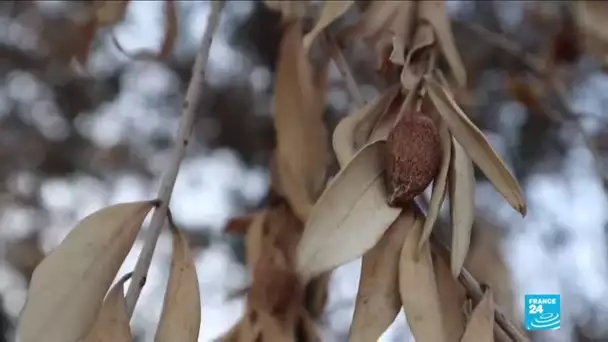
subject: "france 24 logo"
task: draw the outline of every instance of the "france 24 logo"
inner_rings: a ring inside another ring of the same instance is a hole
[[[560,295],[556,294],[545,294],[541,295],[525,295],[525,324],[526,330],[556,330],[560,329],[561,319],[561,312]]]

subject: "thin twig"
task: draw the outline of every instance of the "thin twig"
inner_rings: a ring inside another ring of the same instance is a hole
[[[357,107],[361,107],[365,104],[362,96],[359,90],[359,88],[354,78],[351,70],[344,56],[340,47],[337,42],[332,39],[326,34],[325,36],[330,48],[330,52],[332,59],[336,65],[341,74],[346,86],[347,91],[352,99],[356,103]]]
[[[463,21],[457,21],[457,23],[469,29],[477,34],[489,43],[515,57],[539,79],[545,82],[554,95],[560,108],[559,112],[551,109],[551,117],[563,122],[572,122],[584,141],[585,145],[594,158],[594,166],[599,177],[603,180],[604,184],[608,184],[608,174],[604,170],[603,164],[601,161],[600,154],[592,140],[585,131],[580,121],[581,115],[574,112],[569,105],[565,88],[563,84],[550,75],[550,70],[536,57],[528,53],[520,46],[506,37],[500,34],[492,32],[480,25],[474,23]]]
[[[224,1],[211,1],[211,12],[210,12],[200,48],[197,55],[192,71],[192,75],[182,107],[182,115],[180,120],[178,134],[171,157],[159,188],[158,197],[161,201],[160,206],[155,209],[151,221],[148,233],[145,239],[143,247],[136,264],[131,282],[126,297],[128,314],[131,316],[144,284],[160,232],[164,224],[169,204],[181,161],[185,153],[185,149],[188,144],[192,130],[196,110],[199,106],[201,95],[205,87],[205,80],[206,68],[213,36],[219,24],[221,12],[224,5]]]

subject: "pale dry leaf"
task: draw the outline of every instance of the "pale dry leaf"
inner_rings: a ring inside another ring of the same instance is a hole
[[[442,154],[441,164],[439,172],[434,181],[433,188],[427,214],[427,217],[424,223],[421,239],[418,244],[418,251],[420,251],[429,239],[445,198],[445,193],[447,181],[448,171],[450,167],[451,152],[452,146],[452,139],[446,124],[442,121],[439,128],[439,133],[441,142]]]
[[[264,210],[255,214],[255,215],[251,222],[246,234],[245,241],[246,257],[246,261],[248,266],[253,267],[256,263],[259,258],[263,244],[263,233],[264,223],[266,219],[267,214],[268,213]]]
[[[155,336],[155,342],[173,341],[194,342],[198,340],[201,318],[201,303],[198,278],[193,256],[185,237],[174,223],[169,213],[168,217],[173,240],[173,247],[170,271],[160,319]]]
[[[454,277],[458,277],[464,264],[469,249],[471,233],[475,216],[475,183],[474,170],[472,162],[462,146],[454,138],[453,145],[453,156],[451,162],[449,182],[450,188],[450,204],[452,227],[451,262],[451,270]]]
[[[317,22],[313,28],[304,38],[303,42],[305,50],[308,51],[316,37],[326,28],[337,19],[343,15],[351,6],[355,2],[351,0],[344,0],[342,1],[324,1],[323,8],[319,18]]]
[[[435,276],[439,298],[440,299],[445,335],[453,337],[455,339],[460,339],[464,331],[466,324],[466,318],[463,309],[467,300],[466,292],[464,288],[452,275],[448,264],[440,257],[435,254],[432,255]]]
[[[117,272],[131,248],[147,214],[154,205],[155,200],[112,205],[95,212],[80,221],[55,250],[48,255],[38,266],[33,274],[26,302],[17,326],[17,339],[21,342],[36,342],[40,341],[57,342],[76,341],[86,336],[93,325],[102,305],[103,299]]]
[[[464,87],[466,84],[466,70],[460,56],[455,44],[448,13],[446,1],[420,1],[418,9],[418,17],[429,22],[433,27],[443,55],[447,62],[454,78],[459,87]]]
[[[583,34],[586,49],[600,56],[608,56],[608,28],[605,22],[605,19],[608,14],[608,5],[602,1],[592,1],[586,0],[573,2],[574,12],[576,16],[577,24]]]
[[[376,244],[390,225],[398,216],[401,209],[388,207],[384,180],[383,154],[385,151],[385,142],[377,141],[365,146],[336,176],[326,189],[315,205],[307,222],[297,250],[297,270],[304,279],[308,279],[361,256]]]
[[[315,278],[307,285],[305,299],[305,307],[310,318],[315,319],[322,317],[325,310],[328,298],[329,285],[331,278],[331,272],[326,272]]]
[[[517,181],[491,146],[483,134],[471,121],[455,102],[444,88],[431,78],[426,78],[426,84],[428,93],[433,104],[443,119],[447,124],[452,134],[465,150],[474,163],[478,165],[494,186],[503,196],[513,208],[525,216],[526,212],[526,205],[523,193]]]
[[[275,104],[275,127],[277,134],[277,165],[281,185],[290,204],[296,214],[302,221],[306,220],[313,204],[324,185],[326,168],[329,162],[329,156],[327,142],[327,130],[324,124],[323,117],[324,112],[327,80],[327,70],[326,66],[320,74],[315,74],[302,45],[302,30],[300,22],[296,21],[287,27],[281,43],[274,98]]]
[[[127,274],[120,279],[108,293],[94,325],[87,337],[81,342],[132,342],[133,338],[131,333],[130,324],[130,315],[127,313],[126,302],[124,295],[124,284],[131,276],[131,274]]]
[[[473,311],[467,324],[466,329],[462,337],[461,342],[494,342],[494,316],[495,310],[493,297],[491,289],[487,288],[482,298]]]
[[[444,333],[441,305],[434,273],[429,242],[425,243],[417,258],[418,245],[421,235],[425,217],[417,216],[413,227],[407,234],[401,253],[399,265],[399,289],[402,302],[408,324],[416,341],[423,342],[446,342],[446,337]]]
[[[416,2],[403,0],[404,1],[372,1],[361,19],[356,25],[345,32],[343,39],[349,40],[353,38],[362,39],[372,46],[376,54],[379,58],[379,66],[383,65],[387,56],[384,55],[392,51],[389,49],[398,50],[393,53],[398,54],[401,47],[407,48],[410,44],[410,38],[414,24],[414,18]]]
[[[412,46],[408,53],[404,62],[404,66],[401,72],[400,79],[402,85],[405,89],[413,91],[419,82],[422,75],[426,71],[427,67],[426,62],[416,64],[412,64],[412,60],[414,55],[419,53],[420,50],[430,47],[435,43],[435,38],[433,28],[429,23],[422,23],[417,27]]]
[[[374,99],[341,120],[335,129],[332,138],[334,150],[339,163],[342,168],[347,164],[361,147],[363,147],[372,131],[375,124],[399,92],[399,86],[393,86],[388,89],[379,95]]]
[[[495,302],[502,310],[507,317],[511,318],[516,322],[523,322],[522,311],[517,309],[514,292],[512,286],[513,282],[510,270],[508,268],[501,251],[499,228],[493,226],[488,222],[480,217],[476,217],[475,240],[471,245],[465,264],[465,268],[470,272],[472,276],[480,282],[489,285],[492,289]]]
[[[179,33],[178,11],[177,6],[176,0],[165,0],[164,13],[165,19],[164,26],[164,35],[159,54],[158,55],[158,59],[165,60],[169,58],[174,49],[175,44],[177,40]]]
[[[98,0],[93,3],[94,11],[94,15],[97,25],[102,26],[107,26],[115,24],[120,21],[124,18],[127,6],[129,4],[129,0]]]
[[[284,22],[299,18],[303,18],[306,14],[308,4],[309,0],[296,0],[292,1],[276,0],[263,0],[264,4],[269,8],[276,11],[280,12]]]
[[[377,341],[393,322],[401,308],[401,299],[399,295],[399,261],[403,244],[407,234],[414,224],[415,219],[412,207],[402,210],[400,215],[385,233],[379,242],[363,256],[361,272],[354,313],[353,321],[350,329],[349,342],[356,342]]]

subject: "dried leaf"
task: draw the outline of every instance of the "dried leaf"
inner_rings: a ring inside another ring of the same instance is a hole
[[[315,205],[307,222],[300,242],[297,249],[297,270],[305,280],[357,258],[373,247],[400,213],[401,209],[389,207],[386,200],[387,196],[384,181],[383,155],[386,144],[382,141],[376,141],[366,146],[354,156],[352,160],[335,177]]]
[[[309,50],[314,40],[321,32],[338,18],[344,14],[351,6],[355,2],[351,0],[347,0],[343,1],[324,1],[323,9],[317,22],[311,31],[305,36],[303,41],[305,50]]]
[[[608,53],[608,28],[606,28],[605,19],[608,14],[608,5],[602,1],[587,1],[577,1],[573,3],[574,10],[576,17],[577,25],[584,34],[585,47],[588,52],[605,58]]]
[[[156,202],[150,201],[125,203],[110,206],[93,213],[79,222],[56,249],[43,260],[33,273],[26,303],[20,317],[17,329],[17,339],[21,342],[36,342],[40,341],[55,342],[75,341],[86,336],[93,324],[102,305],[103,299],[119,268],[132,246],[144,219]]]
[[[445,336],[452,336],[459,339],[464,332],[466,324],[466,318],[463,310],[467,301],[466,292],[464,288],[452,275],[449,267],[445,261],[440,257],[433,253],[432,257],[437,288],[441,305],[441,309],[445,333]]]
[[[171,341],[197,342],[198,338],[201,319],[201,310],[199,286],[196,269],[192,253],[189,248],[187,240],[174,223],[172,219],[169,219],[170,226],[173,239],[173,254],[167,287],[164,299],[162,312],[156,332],[155,339],[156,342]]]
[[[377,341],[393,322],[401,308],[401,299],[399,295],[399,261],[403,244],[407,234],[414,224],[414,214],[411,207],[403,210],[401,214],[384,234],[379,242],[363,256],[361,274],[355,307],[353,322],[351,326],[349,341],[353,342],[364,341]]]
[[[251,224],[257,215],[264,210],[260,210],[256,211],[250,213],[243,216],[235,217],[229,219],[224,230],[225,233],[233,235],[241,236],[246,235]]]
[[[129,0],[98,0],[93,3],[94,13],[94,17],[97,23],[100,27],[107,26],[115,24],[124,19],[125,14],[127,6],[128,6]]]
[[[247,266],[253,267],[256,263],[259,258],[263,244],[264,229],[264,224],[267,215],[266,211],[260,211],[254,216],[248,229],[247,234],[245,240],[246,256]]]
[[[417,257],[418,246],[424,222],[424,217],[417,216],[414,225],[407,235],[401,253],[399,267],[399,288],[403,306],[409,326],[416,341],[425,342],[439,342],[446,341],[443,328],[441,308],[433,267],[429,242],[425,244]]]
[[[475,279],[482,283],[489,285],[492,289],[495,302],[502,310],[505,315],[517,322],[523,322],[523,318],[522,311],[516,308],[514,293],[512,287],[513,282],[510,271],[505,262],[501,250],[499,228],[493,226],[482,218],[477,216],[475,226],[476,234],[475,243],[471,244],[468,257],[465,263],[465,267]]]
[[[481,300],[474,309],[461,340],[461,342],[494,342],[494,314],[495,310],[492,292],[489,288],[487,288]]]
[[[391,49],[399,51],[399,46],[408,47],[410,44],[410,38],[413,27],[415,10],[417,1],[376,1],[372,2],[359,22],[345,34],[345,39],[351,39],[354,37],[365,40],[371,45],[379,59],[378,67],[381,67],[390,57]],[[397,41],[396,47],[394,42]]]
[[[445,194],[448,172],[450,164],[452,139],[445,123],[442,120],[439,131],[441,142],[442,154],[441,167],[437,176],[434,181],[433,188],[428,210],[427,217],[425,221],[421,238],[418,244],[418,251],[420,252],[424,245],[429,239],[438,216],[443,202],[445,198]]]
[[[497,190],[501,193],[513,208],[520,212],[523,217],[526,213],[526,206],[522,191],[517,181],[505,166],[504,163],[488,142],[483,134],[470,120],[467,116],[454,101],[446,90],[434,80],[427,78],[426,82],[428,93],[432,101],[442,118],[447,124],[450,131],[456,139],[464,148],[467,154],[480,168],[489,179]]]
[[[133,342],[130,326],[130,318],[126,308],[126,302],[124,296],[124,284],[131,276],[131,274],[127,274],[117,282],[107,295],[100,312],[94,325],[90,332],[83,342]]]
[[[333,148],[340,165],[343,169],[353,157],[358,150],[366,144],[375,124],[386,110],[397,95],[399,91],[399,87],[395,86],[390,88],[362,107],[355,110],[354,112],[342,119],[335,129],[333,135]]]
[[[454,138],[453,145],[453,154],[450,171],[450,201],[452,225],[451,271],[454,277],[458,277],[464,264],[469,248],[471,232],[475,216],[475,181],[473,165],[464,148]]]
[[[307,7],[309,1],[307,0],[302,1],[300,0],[289,1],[279,0],[280,1],[272,0],[263,0],[264,4],[269,8],[276,11],[280,12],[284,23],[293,19],[302,18],[305,16]]]
[[[327,131],[323,121],[323,116],[325,105],[325,92],[327,81],[326,67],[321,76],[315,76],[303,48],[301,26],[298,21],[288,26],[281,44],[275,91],[275,127],[277,134],[277,165],[282,187],[288,200],[297,216],[303,221],[307,220],[311,207],[324,185],[326,168],[329,162],[329,158],[327,142]]]
[[[164,12],[165,16],[164,31],[164,36],[160,51],[158,55],[158,59],[165,60],[169,58],[174,49],[175,44],[179,33],[178,20],[178,16],[177,5],[175,0],[165,0]]]
[[[436,36],[443,54],[450,68],[452,74],[458,86],[463,87],[466,85],[466,70],[456,47],[451,28],[450,20],[448,14],[446,1],[420,1],[418,9],[418,15],[420,19],[428,21],[434,27]]]

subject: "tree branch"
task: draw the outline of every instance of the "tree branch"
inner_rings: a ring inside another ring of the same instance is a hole
[[[159,188],[158,197],[161,202],[159,207],[155,209],[151,221],[148,234],[146,236],[143,247],[136,264],[131,282],[126,297],[128,315],[132,315],[146,278],[158,238],[165,221],[170,200],[181,162],[185,153],[185,149],[189,142],[193,126],[195,111],[199,106],[201,95],[205,87],[205,77],[207,64],[214,33],[219,25],[221,12],[224,5],[224,1],[211,1],[211,8],[203,38],[192,71],[192,75],[182,107],[182,115],[180,120],[178,134],[171,157]]]

